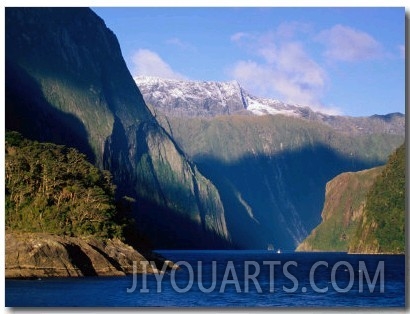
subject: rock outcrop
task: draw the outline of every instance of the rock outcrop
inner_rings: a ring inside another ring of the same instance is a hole
[[[153,273],[158,271],[166,261],[171,268],[173,264],[153,253],[143,255],[129,246],[117,239],[102,240],[91,237],[86,238],[66,237],[48,234],[30,233],[6,233],[5,238],[5,278],[12,278],[70,277],[91,276],[121,276],[133,273],[135,269],[139,273]],[[143,263],[154,261],[158,269],[148,264],[143,267]]]

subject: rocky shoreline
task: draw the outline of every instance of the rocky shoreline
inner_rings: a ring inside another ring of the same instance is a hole
[[[35,233],[23,233],[5,232],[5,278],[12,279],[29,279],[49,277],[71,277],[94,276],[123,276],[134,273],[155,273],[160,271],[164,263],[168,263],[168,270],[174,266],[172,262],[166,260],[158,254],[151,252],[142,254],[118,239],[100,239],[93,237],[86,237],[82,238]],[[154,261],[156,266],[149,265],[148,261]]]

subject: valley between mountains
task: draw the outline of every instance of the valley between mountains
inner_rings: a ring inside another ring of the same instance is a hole
[[[6,129],[9,135],[6,141],[6,212],[6,261],[16,243],[27,234],[31,242],[21,255],[22,261],[33,261],[23,257],[34,249],[33,238],[37,233],[41,243],[49,243],[47,252],[36,249],[40,257],[57,248],[63,252],[74,245],[83,253],[94,243],[101,255],[112,261],[115,252],[126,252],[129,244],[142,251],[149,249],[266,249],[270,247],[285,250],[295,250],[320,223],[325,212],[333,198],[329,193],[332,180],[346,172],[358,172],[367,190],[383,170],[365,170],[384,165],[405,139],[405,115],[398,113],[365,117],[332,116],[306,107],[251,95],[237,83],[176,81],[146,77],[133,78],[126,66],[116,36],[94,12],[87,8],[7,8],[5,16],[6,33],[5,94]],[[350,214],[341,213],[343,227],[337,227],[338,234],[352,234],[349,220],[377,244],[384,243],[379,234],[373,239],[369,230],[377,230],[377,219],[368,228],[363,201],[351,203],[359,208]],[[58,152],[58,169],[69,169],[67,151],[77,156],[84,166],[76,175],[67,171],[58,182],[38,156],[49,156],[51,151]],[[86,195],[94,192],[102,201],[103,215],[96,215],[95,209],[73,201],[73,195]],[[394,216],[404,214],[404,184],[396,186]],[[354,251],[383,252],[383,246],[371,247],[362,242],[354,245]],[[400,228],[402,219],[385,218],[383,225]],[[328,246],[316,247],[311,242],[303,248],[330,250]],[[346,251],[349,246],[338,243],[334,248]],[[73,238],[57,245],[59,237]],[[392,172],[393,177],[402,174],[400,169]],[[363,192],[358,182],[356,190],[350,193]],[[116,267],[105,266],[124,273],[123,268]],[[44,224],[29,224],[27,219]],[[373,173],[365,177],[359,173]],[[21,265],[13,258],[13,265]],[[402,252],[398,244],[396,252]]]
[[[233,240],[248,249],[273,247],[291,250],[301,243],[320,222],[320,217],[325,200],[334,199],[333,195],[325,193],[326,184],[338,174],[366,169],[384,164],[388,156],[403,142],[404,116],[396,113],[384,116],[359,117],[333,116],[313,110],[309,107],[283,103],[277,100],[259,98],[249,94],[236,82],[192,82],[143,77],[135,77],[136,81],[149,107],[161,125],[216,186],[226,207],[227,226]],[[352,198],[365,196],[365,192],[375,179],[373,175],[363,180],[363,184],[349,189]],[[344,228],[339,220],[335,230],[329,230],[323,237],[333,237],[336,230],[355,230],[349,223]],[[328,245],[321,250],[327,251],[348,251],[347,241],[344,246]],[[359,205],[350,203],[351,210]],[[355,184],[348,180],[348,187]],[[243,233],[244,228],[252,232]]]

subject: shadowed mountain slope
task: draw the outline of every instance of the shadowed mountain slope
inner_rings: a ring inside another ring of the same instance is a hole
[[[134,214],[140,230],[146,234],[155,247],[226,247],[229,243],[229,236],[226,226],[223,207],[218,192],[211,182],[203,176],[159,125],[148,109],[124,62],[117,39],[100,18],[88,8],[6,8],[6,129],[20,131],[27,138],[72,146],[87,154],[89,160],[99,167],[110,171],[117,186],[117,198],[128,196],[135,199]]]

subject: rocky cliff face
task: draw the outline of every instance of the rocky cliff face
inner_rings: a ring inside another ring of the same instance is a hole
[[[236,83],[187,83],[153,80],[137,81],[155,115],[148,110],[141,94],[125,65],[116,37],[91,10],[83,8],[6,8],[6,128],[19,131],[28,138],[75,147],[87,154],[88,158],[101,168],[110,170],[117,186],[117,197],[128,196],[136,199],[133,213],[139,228],[156,248],[216,248],[236,246],[242,248],[264,248],[272,244],[276,247],[292,249],[319,223],[326,182],[342,172],[360,170],[384,163],[389,153],[404,140],[404,117],[400,114],[363,118],[335,117],[313,111],[309,108],[251,96]]]
[[[6,128],[18,131],[28,138],[72,146],[87,154],[88,158],[101,168],[109,169],[114,177],[118,197],[126,195],[136,199],[135,216],[141,230],[147,232],[154,246],[169,247],[204,247],[229,245],[229,236],[226,226],[223,207],[217,190],[186,158],[183,153],[150,113],[123,60],[118,42],[114,34],[105,26],[104,22],[89,9],[83,8],[6,8]]]
[[[60,277],[101,276],[121,276],[134,273],[153,273],[158,271],[165,262],[172,268],[172,263],[166,261],[159,256],[150,254],[144,256],[119,240],[100,240],[92,237],[84,238],[65,237],[47,234],[31,233],[6,233],[5,240],[5,278],[27,278]],[[144,268],[143,264],[154,260],[156,267],[149,264]]]

